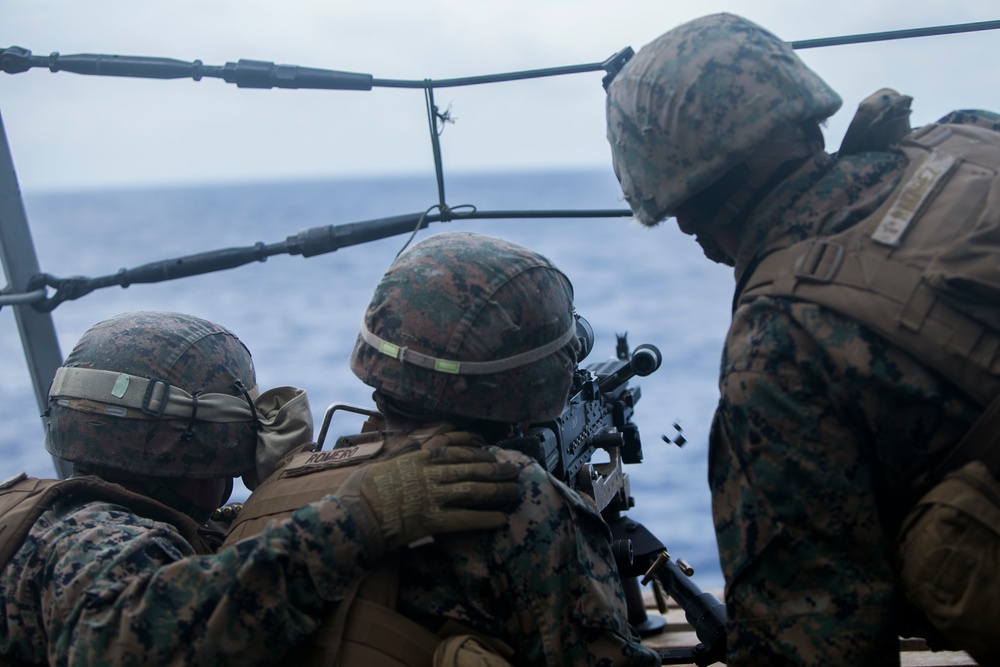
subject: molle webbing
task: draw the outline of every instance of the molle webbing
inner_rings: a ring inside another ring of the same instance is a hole
[[[391,554],[374,570],[353,585],[340,602],[326,605],[318,628],[284,657],[282,664],[293,664],[301,667],[428,667],[441,638],[394,610],[398,591],[398,554]]]
[[[997,227],[1000,208],[997,170],[1000,166],[1000,133],[969,126],[932,125],[916,131],[901,142],[900,147],[911,165],[895,190],[874,214],[845,231],[826,237],[814,238],[767,252],[752,272],[740,281],[733,309],[760,296],[788,297],[828,307],[864,325],[932,367],[985,407],[1000,393],[1000,330],[970,315],[963,296],[942,288],[958,270],[957,284],[995,285],[1000,246],[990,239],[990,227]],[[963,257],[993,257],[977,265],[962,261]],[[1000,309],[1000,301],[985,302]]]
[[[321,620],[320,627],[291,653],[295,663],[305,667],[423,667],[431,665],[434,652],[441,640],[438,636],[417,623],[395,611],[398,588],[399,571],[398,554],[392,554],[378,567],[356,584],[336,607],[328,606]]]
[[[6,566],[21,547],[31,528],[41,515],[62,499],[79,498],[81,502],[90,501],[104,501],[119,504],[146,518],[170,524],[187,540],[197,553],[210,553],[209,549],[199,534],[197,524],[188,517],[146,497],[96,477],[89,476],[60,480],[42,480],[22,474],[0,484],[0,569]]]

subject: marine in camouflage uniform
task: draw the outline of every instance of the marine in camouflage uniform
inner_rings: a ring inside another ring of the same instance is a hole
[[[0,565],[0,658],[28,664],[202,664],[270,664],[316,627],[322,604],[338,601],[353,582],[398,544],[439,531],[498,526],[504,520],[500,512],[463,512],[455,521],[450,514],[437,523],[414,521],[384,536],[382,499],[358,495],[320,498],[257,535],[214,554],[198,534],[200,522],[226,499],[234,476],[253,472],[266,417],[256,412],[254,369],[249,352],[231,332],[208,321],[177,313],[128,313],[92,326],[71,352],[50,389],[46,449],[74,463],[74,477],[61,482],[15,478],[0,491],[0,506],[13,505],[0,519],[0,553],[11,557]],[[498,508],[516,497],[515,468],[495,465],[479,453],[460,450],[457,462],[418,455],[409,458],[414,483],[386,499],[393,505],[413,502],[429,511],[447,504],[483,506],[482,495],[501,500]]]
[[[709,475],[718,548],[726,581],[728,665],[898,665],[898,636],[903,630],[893,564],[897,524],[912,481],[928,471],[961,439],[983,407],[914,357],[853,320],[803,299],[764,296],[740,301],[738,293],[766,253],[810,237],[827,236],[870,218],[899,185],[907,166],[905,156],[886,145],[908,129],[909,98],[882,90],[860,111],[838,155],[824,153],[818,124],[839,108],[841,99],[800,61],[789,46],[755,24],[730,14],[704,17],[671,30],[638,52],[608,87],[608,135],[619,180],[637,218],[648,227],[675,216],[682,230],[695,236],[709,258],[734,266],[738,285],[736,306],[720,364],[720,400],[711,429]],[[965,110],[948,115],[940,123],[971,123],[997,131],[1000,116]]]
[[[375,389],[378,430],[339,439],[328,455],[304,453],[293,458],[281,476],[271,478],[251,496],[238,519],[260,525],[280,511],[282,499],[334,482],[336,459],[351,466],[370,462],[359,450],[371,446],[373,460],[385,460],[411,448],[451,448],[456,442],[475,443],[519,469],[521,503],[497,530],[450,535],[399,553],[394,594],[378,599],[397,615],[383,630],[365,620],[365,646],[351,645],[338,656],[344,665],[367,663],[399,652],[399,640],[389,633],[414,620],[430,638],[428,655],[444,637],[469,636],[515,665],[653,665],[658,657],[640,645],[629,626],[623,591],[611,550],[609,529],[595,509],[531,458],[490,444],[509,436],[514,425],[554,418],[564,408],[580,348],[569,280],[543,256],[506,241],[467,232],[433,235],[399,256],[377,286],[351,358],[353,373]],[[316,642],[353,642],[349,620],[347,630],[332,624]],[[299,664],[332,664],[332,659],[319,659]],[[404,664],[398,657],[376,664]],[[243,536],[252,526],[233,526]],[[411,656],[413,666],[431,662]],[[322,473],[332,475],[317,482],[309,479]]]

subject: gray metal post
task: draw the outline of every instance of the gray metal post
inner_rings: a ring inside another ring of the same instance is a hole
[[[39,272],[39,265],[27,219],[5,130],[0,115],[0,256],[8,285],[14,293],[26,291],[29,278]],[[51,314],[38,312],[29,305],[12,305],[18,327],[40,414],[46,409],[48,388],[56,370],[63,362]],[[72,467],[66,461],[53,457],[56,473],[61,479],[69,476]],[[25,443],[25,446],[41,446],[41,438],[35,443]]]

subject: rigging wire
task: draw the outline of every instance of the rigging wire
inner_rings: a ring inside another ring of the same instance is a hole
[[[450,79],[412,81],[374,78],[370,75],[245,60],[220,66],[206,66],[199,60],[188,62],[175,59],[91,54],[35,56],[28,50],[17,46],[0,49],[0,71],[15,74],[37,67],[83,74],[165,79],[217,77],[243,88],[304,88],[346,90],[370,90],[374,87],[423,88],[434,157],[439,202],[420,214],[315,228],[286,239],[285,243],[219,250],[159,262],[97,278],[76,277],[64,280],[48,274],[36,274],[23,294],[0,290],[0,306],[30,303],[37,311],[48,312],[65,300],[78,298],[98,288],[117,284],[125,288],[130,282],[157,282],[231,268],[253,261],[264,261],[270,254],[301,254],[306,257],[389,235],[412,232],[399,253],[408,246],[418,231],[432,222],[446,222],[459,218],[547,218],[626,217],[631,211],[612,210],[546,211],[479,211],[471,203],[452,207],[446,203],[440,137],[444,124],[452,121],[448,111],[441,113],[434,101],[433,88],[474,85],[600,71],[607,73],[603,80],[605,87],[633,54],[629,46],[602,62]],[[793,49],[807,49],[1000,29],[1000,20],[876,32],[788,42]],[[45,287],[56,287],[56,296],[47,299]]]
[[[1000,29],[1000,20],[987,21],[922,28],[906,29],[868,33],[846,36],[795,41],[790,42],[792,48],[797,50],[881,41],[887,41],[929,36],[934,36]]]
[[[197,81],[207,78],[219,78],[243,88],[267,88],[353,90],[370,90],[375,87],[429,89],[484,84],[616,69],[622,65],[622,52],[603,62],[438,80],[428,79],[415,80],[379,79],[367,74],[276,64],[272,62],[243,59],[220,66],[205,65],[200,59],[190,62],[166,58],[96,54],[61,55],[57,51],[45,56],[33,55],[30,50],[15,46],[0,49],[0,70],[12,74],[21,73],[36,67],[44,67],[53,72],[66,71],[80,74],[164,79],[191,78]],[[789,42],[795,50],[973,32],[1000,28],[1000,20],[987,21],[877,32]]]

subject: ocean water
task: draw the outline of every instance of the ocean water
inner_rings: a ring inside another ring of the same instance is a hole
[[[662,350],[663,364],[655,374],[632,381],[643,391],[634,416],[643,438],[644,463],[626,466],[637,506],[627,514],[654,532],[676,557],[684,558],[696,569],[695,582],[704,589],[721,587],[707,484],[707,433],[717,398],[718,359],[729,317],[732,277],[728,269],[706,261],[696,244],[670,224],[647,230],[626,218],[558,220],[477,220],[436,223],[417,234],[417,239],[448,230],[472,231],[506,238],[549,256],[574,282],[577,311],[592,323],[596,346],[584,365],[614,356],[615,333],[627,332],[631,346],[649,342]],[[423,211],[438,201],[432,177],[392,178],[26,194],[25,203],[42,270],[56,276],[103,276],[150,262],[217,249],[278,242],[305,229]],[[191,313],[223,324],[239,335],[253,353],[261,389],[288,383],[308,389],[317,430],[327,406],[338,401],[371,407],[370,390],[351,374],[347,362],[362,315],[376,283],[409,235],[401,235],[310,258],[282,255],[231,270],[159,284],[105,288],[60,306],[52,313],[64,356],[89,325],[118,313],[133,310],[171,310]],[[481,210],[625,208],[611,171],[449,175],[446,200],[453,207],[469,203]],[[55,471],[42,443],[42,430],[11,307],[0,309],[0,344],[8,352],[0,357],[0,480],[23,470],[34,476],[51,477]],[[681,449],[660,439],[675,434],[674,423],[681,425],[687,442]],[[355,432],[358,423],[337,417],[330,432]],[[246,489],[238,487],[233,498],[245,497]]]

